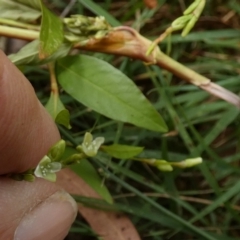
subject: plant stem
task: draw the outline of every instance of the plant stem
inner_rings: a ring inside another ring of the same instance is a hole
[[[236,95],[228,90],[214,83],[209,79],[186,67],[168,56],[159,50],[158,46],[153,50],[151,55],[147,56],[146,54],[150,47],[152,43],[151,41],[142,36],[132,28],[123,26],[112,29],[108,34],[108,35],[100,39],[91,38],[83,43],[76,43],[73,47],[89,51],[100,52],[113,54],[122,56],[126,56],[131,58],[138,59],[151,64],[155,64],[166,69],[181,78],[218,97],[240,108],[240,98]],[[11,37],[28,40],[33,40],[39,38],[39,32],[32,30],[21,29],[12,27],[2,26],[0,24],[0,35],[4,36]]]
[[[7,25],[15,27],[18,27],[26,29],[39,31],[40,30],[40,26],[33,25],[20,22],[19,22],[12,20],[8,19],[0,18],[0,24]]]
[[[12,38],[16,38],[25,40],[29,40],[29,41],[37,39],[39,36],[39,31],[29,30],[17,28],[5,26],[1,26],[0,24],[0,36],[10,37]]]
[[[240,98],[236,95],[228,90],[214,83],[209,79],[186,67],[168,56],[162,52],[159,52],[156,58],[157,62],[156,64],[161,67],[171,72],[177,76],[193,84],[215,96],[224,100],[240,108]]]
[[[51,87],[51,91],[54,97],[55,101],[57,101],[59,94],[59,90],[56,78],[55,71],[55,64],[56,63],[52,62],[48,64],[48,66],[50,74]]]
[[[160,51],[156,57],[157,64],[156,62],[156,64],[173,73],[184,79],[189,82],[197,86],[206,85],[204,84],[209,84],[210,81],[211,80],[199,74],[188,68],[171,58],[167,55]]]

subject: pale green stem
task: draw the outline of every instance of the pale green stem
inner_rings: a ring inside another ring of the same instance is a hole
[[[154,159],[150,159],[138,158],[133,158],[130,160],[138,161],[139,162],[146,163],[150,165],[153,165],[154,167],[154,163],[158,160]]]
[[[57,82],[55,72],[55,64],[56,63],[52,62],[48,64],[50,74],[51,86],[51,90],[53,95],[54,95],[55,100],[56,102],[59,95],[59,91]]]
[[[146,56],[146,44],[149,44],[149,40],[146,39],[139,35],[139,39],[141,37],[143,42],[138,43],[141,45],[140,51],[135,52],[133,47],[123,53],[122,48],[118,49],[117,46],[109,49],[104,47],[95,50],[92,45],[75,45],[79,48],[89,51],[97,51],[125,56],[140,59],[145,62],[151,62],[154,58],[154,64],[155,64],[168,70],[179,77],[183,79],[220,98],[240,108],[240,99],[237,95],[218,85],[212,82],[207,78],[197,73],[181,64],[160,51],[156,51],[157,55],[153,54],[154,57],[150,56]],[[31,30],[22,29],[10,27],[2,26],[0,24],[0,35],[10,37],[28,40],[34,40],[39,38],[39,32]],[[133,37],[136,36],[133,33]]]
[[[234,105],[240,108],[240,99],[237,95],[218,85],[214,83],[209,79],[203,76],[183,65],[168,56],[162,52],[161,51],[157,53],[156,60],[156,65],[157,65],[171,72],[177,76],[185,80],[214,95],[229,102]]]
[[[17,28],[5,26],[1,26],[0,24],[0,36],[10,37],[15,38],[27,40],[35,40],[35,39],[39,38],[39,31],[30,30]]]
[[[58,104],[57,104],[59,96],[59,90],[56,77],[55,72],[55,64],[56,63],[52,62],[48,64],[49,71],[50,75],[51,87],[51,95],[53,96],[54,106],[54,112],[58,111],[57,110],[57,108],[56,110]]]
[[[40,30],[40,26],[33,25],[25,23],[19,22],[12,20],[8,19],[0,18],[0,24],[7,25],[9,26],[18,27],[26,29],[39,31]]]
[[[160,51],[156,57],[157,65],[163,67],[173,73],[184,79],[197,86],[205,85],[210,83],[210,79],[209,79],[205,77],[186,67],[173,59],[167,55]]]

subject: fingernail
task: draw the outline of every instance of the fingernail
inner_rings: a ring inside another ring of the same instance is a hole
[[[69,194],[64,191],[59,191],[50,196],[50,197],[26,214],[20,222],[15,232],[14,236],[14,240],[40,240],[44,239],[53,240],[62,240],[67,234],[71,225],[75,218],[77,213],[77,204]]]

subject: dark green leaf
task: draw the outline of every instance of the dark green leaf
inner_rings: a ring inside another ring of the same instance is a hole
[[[137,147],[125,145],[113,144],[114,145],[106,146],[101,146],[101,150],[102,150],[112,156],[119,159],[129,159],[135,156],[136,156],[142,152],[144,148],[142,147]]]
[[[56,123],[60,124],[66,127],[67,128],[71,128],[70,123],[70,115],[68,110],[66,109],[65,108],[58,95],[54,95],[52,92],[48,102],[45,107],[52,117]]]
[[[37,9],[37,4],[39,4],[39,1],[34,0],[28,1],[33,3],[29,5],[28,4],[24,4],[25,1],[16,1],[18,2],[11,0],[0,0],[0,18],[3,18],[15,20],[19,20],[25,22],[32,22],[37,20],[41,16],[41,12],[38,7]],[[34,7],[33,9],[31,5],[36,5],[35,9]]]
[[[96,58],[84,55],[78,56],[69,56],[59,60],[56,68],[59,82],[65,91],[69,93],[74,98],[88,107],[106,116],[115,120],[131,123],[144,128],[155,131],[163,132],[167,131],[167,126],[160,115],[131,80],[121,72],[106,62]]]
[[[40,34],[40,48],[39,55],[41,59],[45,58],[51,55],[58,50],[62,43],[64,38],[63,25],[61,19],[53,14],[52,12],[47,9],[41,1],[42,14],[42,18]]]

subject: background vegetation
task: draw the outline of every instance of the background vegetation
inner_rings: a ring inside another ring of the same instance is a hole
[[[140,61],[133,61],[128,58],[96,53],[87,53],[109,62],[122,71],[135,82],[164,118],[170,130],[167,134],[160,134],[108,119],[88,109],[63,92],[61,96],[61,100],[71,113],[71,121],[72,129],[69,131],[60,126],[60,130],[63,138],[73,143],[80,143],[85,132],[90,131],[99,136],[104,136],[107,143],[116,143],[146,147],[141,157],[164,159],[171,161],[176,161],[199,156],[203,158],[204,163],[194,168],[163,173],[142,163],[126,160],[107,159],[101,155],[90,161],[97,169],[101,168],[103,178],[115,201],[112,208],[119,209],[128,214],[143,239],[159,240],[164,239],[183,240],[192,239],[216,239],[221,240],[240,239],[240,183],[239,179],[240,173],[239,163],[240,156],[239,147],[240,121],[239,110],[227,103],[214,97],[192,85],[187,84],[167,71],[154,66],[147,66]],[[208,0],[206,7],[196,26],[188,36],[183,38],[177,33],[161,44],[161,49],[173,58],[222,86],[238,94],[240,93],[240,3],[236,0]],[[90,16],[101,15],[105,16],[111,24],[115,25],[119,24],[131,26],[138,30],[143,35],[153,40],[168,27],[171,22],[181,15],[183,11],[192,1],[188,0],[158,0],[158,5],[152,9],[147,7],[146,2],[155,2],[151,1],[127,0],[116,1],[110,0],[98,1],[80,0],[73,1],[53,0],[47,2],[47,6],[59,15],[82,14]],[[37,94],[42,103],[46,105],[49,95],[49,73],[45,68],[26,66],[23,71],[34,86]],[[79,217],[71,230],[67,239],[99,239],[89,226]],[[103,203],[97,203],[92,200],[79,197],[78,201],[104,208],[110,207]],[[191,222],[197,227],[198,231],[192,230],[183,226]]]

